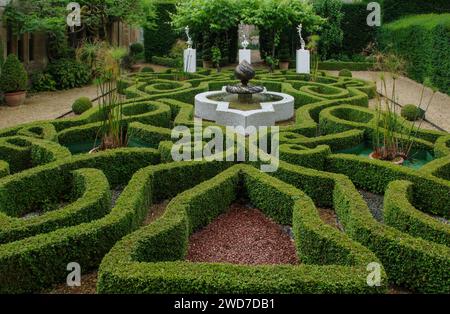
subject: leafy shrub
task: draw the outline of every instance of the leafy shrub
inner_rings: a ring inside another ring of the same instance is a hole
[[[420,108],[419,109],[416,105],[410,104],[408,104],[401,108],[401,116],[410,121],[415,121],[424,116],[424,110]]]
[[[125,69],[130,70],[135,63],[136,65],[136,57],[130,53],[129,53],[122,58],[121,63],[121,67]]]
[[[177,58],[163,57],[154,56],[152,59],[152,62],[158,65],[161,65],[175,68],[179,67],[181,59]]]
[[[27,88],[28,80],[28,76],[22,64],[14,54],[10,54],[7,58],[2,68],[2,72],[0,78],[0,90],[6,93],[12,92],[25,91]]]
[[[33,73],[31,77],[31,83],[32,85],[31,89],[36,92],[47,91],[55,91],[56,89],[56,83],[52,75],[51,74],[40,71]]]
[[[352,72],[350,70],[346,69],[343,69],[339,71],[339,76],[344,77],[352,77]]]
[[[211,49],[212,53],[212,61],[213,63],[216,67],[218,70],[220,67],[221,60],[222,58],[222,54],[220,48],[216,46],[215,46]]]
[[[4,53],[3,42],[1,36],[0,37],[0,74],[4,63]]]
[[[163,56],[169,54],[172,45],[176,42],[178,35],[177,33],[167,21],[171,21],[170,14],[176,12],[175,2],[163,2],[161,3],[156,3],[155,7],[158,18],[156,20],[156,27],[144,27],[144,34],[145,59],[150,62],[154,56]]]
[[[279,56],[280,61],[283,62],[289,62],[291,57],[290,54],[289,48],[287,47],[282,47],[284,48],[280,49]]]
[[[135,55],[137,55],[143,52],[144,52],[144,48],[143,44],[139,43],[134,43],[130,45],[130,54]]]
[[[186,41],[182,40],[177,40],[172,46],[171,48],[168,56],[172,58],[182,58],[184,53],[184,49],[186,49],[187,45]]]
[[[47,66],[47,72],[56,80],[56,89],[67,89],[84,86],[89,83],[91,79],[90,75],[90,71],[87,66],[75,60],[71,59],[60,59],[54,61]]]
[[[93,107],[93,105],[91,101],[88,97],[80,97],[73,103],[72,108],[72,109],[76,115],[77,113],[78,115],[88,110]]]
[[[331,56],[332,56],[334,51],[339,51],[342,45],[343,37],[343,32],[341,26],[343,15],[341,11],[342,5],[342,0],[320,0],[313,3],[315,7],[318,15],[322,17],[327,18],[327,22],[322,26],[322,30],[320,35],[319,50],[322,59],[325,60]]]
[[[343,18],[341,26],[343,33],[343,43],[341,51],[346,54],[351,55],[361,53],[368,45],[376,40],[376,32],[377,28],[368,26],[366,21],[368,12],[367,9],[367,4],[363,2],[356,2],[354,3],[343,3],[342,8]],[[351,60],[355,62],[360,60]]]

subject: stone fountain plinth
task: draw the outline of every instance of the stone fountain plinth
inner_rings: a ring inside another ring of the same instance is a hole
[[[248,62],[244,61],[236,67],[235,75],[242,83],[235,85],[225,86],[219,91],[209,91],[195,95],[195,116],[199,118],[215,122],[220,125],[227,126],[242,126],[245,130],[250,126],[257,128],[261,126],[273,126],[279,121],[283,121],[291,119],[294,115],[294,98],[287,94],[268,91],[265,87],[251,85],[250,80],[254,78],[255,72]],[[244,133],[248,135],[249,131]]]

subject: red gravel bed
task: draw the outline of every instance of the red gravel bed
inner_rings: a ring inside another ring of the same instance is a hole
[[[247,207],[243,204],[233,204],[228,212],[221,215],[214,221],[204,229],[194,234],[190,238],[190,243],[187,258],[188,261],[195,262],[216,262],[253,265],[264,264],[299,264],[294,243],[287,233],[283,232],[282,227],[269,219],[257,209]]]

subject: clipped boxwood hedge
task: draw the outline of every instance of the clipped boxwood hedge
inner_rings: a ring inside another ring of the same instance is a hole
[[[359,242],[376,254],[385,268],[390,283],[401,285],[422,293],[450,293],[450,275],[448,271],[450,264],[450,251],[448,247],[411,236],[391,227],[380,224],[374,219],[362,197],[355,188],[353,184],[347,177],[294,166],[281,162],[279,170],[271,174],[305,191],[319,206],[323,205],[328,206],[333,205],[340,222],[344,225],[345,231],[351,238]],[[344,173],[353,181],[360,183],[355,178],[363,168],[357,168],[355,164],[351,164],[347,171],[338,171],[337,162],[344,159],[342,155],[330,155],[329,159],[332,164],[331,170]],[[373,173],[369,172],[364,176],[370,180]],[[414,182],[415,187],[419,190],[419,184]],[[450,185],[446,187],[447,198]],[[354,159],[353,156],[346,159]],[[448,209],[443,209],[448,213]]]
[[[429,173],[431,170],[436,171],[450,162],[449,158],[435,160],[418,171],[378,160],[372,160],[358,156],[343,154],[335,154],[327,157],[328,161],[326,167],[327,171],[342,173],[349,177],[355,185],[365,190],[380,194],[384,193],[389,183],[396,180],[407,180],[415,183],[414,196],[414,200],[419,209],[428,213],[449,217],[450,195],[450,182],[438,178]]]
[[[6,161],[0,160],[0,178],[6,176],[10,174],[10,170],[9,165]]]
[[[110,211],[111,201],[110,189],[107,179],[101,171],[96,169],[80,169],[73,172],[73,176],[71,184],[72,188],[67,194],[72,196],[72,202],[60,209],[54,209],[37,216],[26,219],[22,219],[17,215],[23,215],[23,212],[17,212],[18,206],[12,204],[7,208],[5,212],[0,212],[0,243],[6,243],[15,241],[38,234],[50,232],[62,227],[77,225],[84,222],[88,222],[102,217]],[[56,194],[56,190],[52,193]]]
[[[275,72],[259,71],[254,83],[294,96],[296,110],[294,123],[280,125],[279,169],[269,176],[256,169],[269,162],[252,162],[225,170],[236,163],[215,160],[236,160],[238,145],[221,154],[212,155],[211,161],[173,162],[172,150],[181,149],[170,136],[173,126],[186,126],[192,133],[194,126],[194,96],[199,93],[220,88],[235,81],[232,69],[216,74],[204,69],[190,75],[172,70],[166,73],[136,73],[123,76],[119,91],[128,98],[123,104],[124,121],[131,147],[92,154],[72,155],[60,144],[70,146],[82,141],[93,143],[102,118],[98,108],[91,108],[77,117],[28,123],[0,130],[0,171],[0,210],[5,228],[0,229],[0,292],[35,292],[66,279],[68,262],[79,262],[84,271],[96,269],[102,261],[98,290],[102,292],[249,292],[384,293],[387,283],[393,283],[416,292],[449,292],[448,263],[448,247],[440,240],[434,240],[443,230],[422,217],[428,213],[448,218],[450,199],[450,158],[448,133],[421,129],[414,136],[414,142],[430,153],[434,151],[436,159],[417,170],[396,166],[383,162],[334,152],[354,147],[370,139],[373,132],[373,111],[368,109],[369,99],[375,96],[375,84],[360,79],[329,76],[321,72],[314,83],[310,75],[300,75],[291,70]],[[183,262],[189,235],[209,223],[242,193],[246,193],[253,203],[276,222],[291,225],[295,235],[297,252],[304,265],[254,266]],[[391,208],[400,207],[417,230],[407,230],[394,218],[387,225],[376,222],[355,186],[387,196],[397,180],[407,181],[410,186],[402,196],[392,200]],[[151,204],[172,199],[163,217],[151,224],[140,228]],[[368,262],[382,263],[382,287],[370,288],[366,283]],[[340,231],[322,222],[314,206],[334,209],[344,229]],[[109,207],[109,188],[125,187],[113,208]],[[399,117],[397,133],[405,134],[411,124]],[[48,210],[27,222],[19,217],[40,209]],[[206,143],[200,145],[188,145],[192,159]],[[203,127],[218,128],[214,123],[203,121]],[[13,219],[21,219],[21,224],[14,225]],[[251,145],[246,143],[246,159]],[[167,246],[151,246],[162,242]]]
[[[411,16],[383,25],[380,32],[379,39],[380,46],[384,49],[392,51],[404,58],[407,62],[407,73],[409,77],[421,83],[427,78],[441,91],[450,95],[450,78],[448,74],[450,71],[450,13],[445,14],[432,14]]]
[[[412,205],[413,197],[413,183],[406,181],[395,181],[390,183],[386,191],[384,206],[384,219],[385,223],[399,230],[407,233],[415,237],[419,237],[433,242],[443,244],[450,248],[450,226],[431,217],[418,210]]]
[[[439,137],[436,141],[434,149],[435,155],[438,158],[450,155],[450,135],[446,135],[446,136]]]
[[[66,268],[68,263],[75,261],[82,265],[84,270],[88,270],[98,266],[102,258],[110,249],[114,243],[132,230],[137,228],[142,217],[141,212],[136,212],[132,202],[127,201],[124,207],[116,206],[106,215],[102,218],[85,223],[59,229],[46,233],[42,233],[17,241],[6,243],[0,245],[0,293],[8,293],[33,292],[45,288],[54,283],[63,282],[67,275]],[[56,162],[29,170],[25,172],[0,179],[0,212],[6,212],[5,204],[15,204],[15,208],[30,208],[31,204],[60,189],[71,176],[71,171],[78,169],[95,167],[103,172],[112,187],[126,183],[134,172],[160,160],[156,151],[151,149],[136,149],[123,149],[91,155],[83,155],[74,157],[69,161]],[[27,190],[29,193],[20,193]]]
[[[9,163],[10,172],[15,173],[36,166],[48,163],[53,161],[65,159],[71,156],[70,152],[65,148],[53,142],[37,139],[33,137],[19,136],[14,136],[10,137],[4,137],[0,138],[0,158]]]
[[[272,178],[249,166],[242,165],[233,167],[210,180],[204,182],[192,189],[180,194],[170,202],[164,215],[152,224],[144,227],[121,240],[104,259],[99,272],[98,292],[103,293],[278,293],[319,292],[323,293],[352,292],[369,292],[375,293],[384,290],[384,286],[376,287],[369,287],[366,282],[366,265],[371,261],[376,261],[376,257],[364,248],[329,226],[324,225],[315,211],[314,205],[307,196],[293,187]],[[247,266],[223,264],[191,263],[182,261],[186,253],[189,234],[205,225],[224,210],[237,196],[237,188],[242,179],[242,184],[251,200],[265,213],[280,223],[292,222],[298,243],[298,255],[308,261],[307,265],[293,266],[274,265],[270,266]],[[323,248],[320,263],[312,253],[319,245]],[[315,285],[307,284],[314,273]],[[315,236],[316,244],[308,241]]]

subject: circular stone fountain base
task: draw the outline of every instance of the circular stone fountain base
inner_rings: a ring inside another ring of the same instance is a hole
[[[276,122],[288,120],[294,116],[294,98],[287,94],[272,92],[268,92],[265,88],[261,95],[274,96],[269,98],[273,98],[280,99],[275,101],[261,102],[261,109],[244,110],[232,109],[229,102],[223,101],[213,100],[214,96],[219,96],[226,93],[226,87],[222,87],[222,91],[213,91],[197,94],[195,98],[195,116],[202,119],[213,121],[220,125],[227,126],[241,126],[244,130],[252,126],[256,128],[263,126],[274,126]],[[246,135],[252,133],[250,128],[245,133]]]

